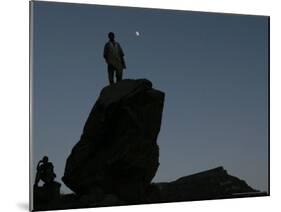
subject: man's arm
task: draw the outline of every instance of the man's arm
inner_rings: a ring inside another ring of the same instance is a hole
[[[103,56],[107,63],[108,51],[108,43],[106,43],[104,47]]]
[[[123,57],[124,57],[124,53],[122,48],[120,44],[118,42],[119,52],[120,56]]]
[[[37,165],[36,169],[38,172],[41,162],[43,161],[41,160],[40,160]]]
[[[124,57],[124,53],[122,48],[120,44],[118,43],[120,58],[121,56],[122,65],[124,69],[126,69],[126,65]]]

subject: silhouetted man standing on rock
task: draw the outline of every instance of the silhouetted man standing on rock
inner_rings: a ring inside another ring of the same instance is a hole
[[[122,80],[123,70],[124,68],[125,70],[126,66],[124,58],[124,53],[119,43],[115,41],[115,36],[113,32],[109,32],[108,35],[109,41],[105,44],[104,49],[103,56],[105,59],[108,66],[107,68],[108,70],[108,76],[110,85],[114,83],[114,74],[115,72],[116,80],[117,82],[121,80]]]

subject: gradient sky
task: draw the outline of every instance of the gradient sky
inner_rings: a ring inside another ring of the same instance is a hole
[[[268,192],[268,109],[267,105],[268,91],[268,18],[263,16],[248,16],[151,9],[43,2],[34,2],[33,4],[34,13],[33,68],[33,134],[33,174],[38,161],[45,155],[53,162],[58,182],[63,175],[66,160],[72,148],[79,140],[86,119],[102,88],[108,84],[106,66],[102,56],[103,49],[109,31],[115,32],[117,40],[124,49],[127,68],[124,73],[125,78],[147,78],[153,83],[153,87],[166,93],[161,129],[158,139],[160,150],[160,166],[153,182],[174,180],[180,177],[219,166],[223,166],[231,174],[245,180],[250,186]],[[62,192],[70,192],[63,184]],[[136,36],[135,31],[140,31],[140,36]]]

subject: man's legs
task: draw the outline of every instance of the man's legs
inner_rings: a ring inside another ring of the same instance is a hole
[[[117,82],[121,81],[122,80],[123,70],[117,70],[116,68],[116,76]]]
[[[108,65],[108,77],[110,85],[112,85],[114,82],[114,67],[112,65]]]

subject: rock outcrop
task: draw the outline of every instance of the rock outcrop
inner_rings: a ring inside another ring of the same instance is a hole
[[[153,89],[150,81],[143,79],[141,80],[125,80],[104,88],[91,111],[84,127],[80,140],[73,148],[66,162],[65,171],[62,180],[74,193],[65,195],[59,195],[60,184],[54,182],[42,187],[34,186],[34,201],[36,210],[67,209],[95,207],[138,204],[171,202],[227,198],[259,196],[267,196],[268,192],[260,192],[252,188],[244,181],[236,177],[229,175],[223,167],[219,167],[191,175],[182,177],[174,181],[153,183],[151,182],[159,166],[159,148],[156,141],[160,130],[164,100],[164,92]]]
[[[108,195],[112,195],[127,202],[136,202],[143,198],[159,166],[159,149],[156,142],[158,134],[160,130],[164,100],[164,93],[152,88],[152,83],[144,79],[139,80],[124,80],[118,83],[104,88],[90,113],[85,125],[79,142],[73,147],[72,151],[67,160],[64,175],[62,179],[67,186],[79,196],[93,196],[97,202],[103,199]]]
[[[61,184],[55,181],[51,181],[53,182],[46,183],[42,186],[38,186],[34,185],[33,190],[33,202],[34,210],[46,210],[50,209],[50,210],[57,206],[59,203],[60,205],[60,190]]]
[[[182,177],[174,181],[170,182],[157,183],[153,183],[150,188],[150,192],[147,193],[146,198],[147,196],[146,202],[170,202],[183,201],[202,200],[213,199],[228,198],[248,196],[255,196],[264,194],[252,188],[244,181],[236,177],[229,175],[226,170],[222,167],[218,167],[213,169],[205,171],[191,175]]]

